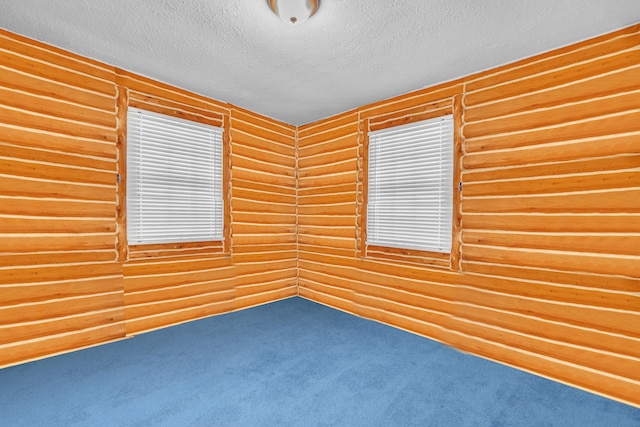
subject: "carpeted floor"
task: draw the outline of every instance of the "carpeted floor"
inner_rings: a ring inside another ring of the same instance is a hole
[[[640,410],[479,358],[467,355],[427,339],[371,321],[366,320],[299,298],[292,298],[251,309],[188,323],[114,343],[18,366],[0,370],[0,426],[161,426],[412,426],[640,426]]]

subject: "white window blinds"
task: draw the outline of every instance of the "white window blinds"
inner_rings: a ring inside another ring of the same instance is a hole
[[[212,126],[129,107],[127,118],[127,180],[126,184],[127,214],[127,235],[129,244],[140,244],[223,240],[224,214],[222,178],[222,139],[223,129]]]
[[[367,244],[372,245],[447,253],[451,252],[452,226],[453,148],[453,116],[449,115],[369,133],[367,232]]]

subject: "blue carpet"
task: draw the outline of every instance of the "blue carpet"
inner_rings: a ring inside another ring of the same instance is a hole
[[[251,309],[183,324],[114,343],[0,370],[0,426],[189,426],[491,426],[640,426],[640,409],[622,404],[457,351],[427,339],[371,321],[363,319],[299,298],[292,298]]]

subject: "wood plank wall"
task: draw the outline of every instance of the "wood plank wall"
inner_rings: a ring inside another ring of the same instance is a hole
[[[230,219],[226,232],[230,241],[227,248],[192,245],[177,245],[175,249],[167,249],[166,244],[153,248],[131,248],[124,264],[124,292],[127,335],[135,334],[194,319],[231,311],[295,295],[297,291],[296,280],[297,276],[295,214],[296,208],[295,189],[295,127],[281,124],[261,116],[122,71],[118,69],[118,83],[129,92],[129,105],[202,121],[225,128],[228,160],[227,167],[231,172],[226,181]],[[262,214],[267,211],[277,212],[279,216]]]
[[[295,128],[227,104],[221,103],[0,30],[0,367],[116,339],[176,323],[285,298],[297,294]],[[171,248],[152,246],[126,247],[124,230],[124,186],[117,185],[117,173],[125,177],[122,147],[127,143],[124,122],[127,104],[225,127],[228,158],[226,245],[175,245]]]
[[[299,128],[299,291],[301,296],[430,337],[461,349],[634,405],[640,405],[640,145],[640,26],[633,27],[490,71],[381,102]],[[383,116],[404,116],[452,102],[462,95],[461,222],[460,270],[419,265],[409,260],[362,257],[361,226],[365,122]]]
[[[115,70],[111,67],[5,32],[0,32],[0,366],[124,336],[124,323],[122,265],[117,262],[115,210],[116,206],[116,163]]]
[[[443,341],[461,349],[630,403],[640,405],[640,245],[640,214],[637,202],[640,143],[640,27],[634,27],[491,71],[368,106],[298,129],[294,127],[5,32],[0,31],[0,358],[0,367],[181,322],[295,295],[297,290],[305,297]],[[363,122],[385,116],[402,116],[453,100],[462,97],[463,139],[460,250],[459,268],[428,267],[407,261],[360,257],[363,196]],[[226,129],[228,148],[228,241],[221,247],[125,248],[122,241],[123,191],[116,183],[117,173],[125,173],[118,159],[123,108],[129,101],[220,122]]]

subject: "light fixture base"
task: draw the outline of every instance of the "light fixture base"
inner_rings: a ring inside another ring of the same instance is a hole
[[[320,0],[267,0],[268,5],[277,16],[283,21],[293,25],[299,25],[303,23],[308,19],[315,14],[319,6]]]

